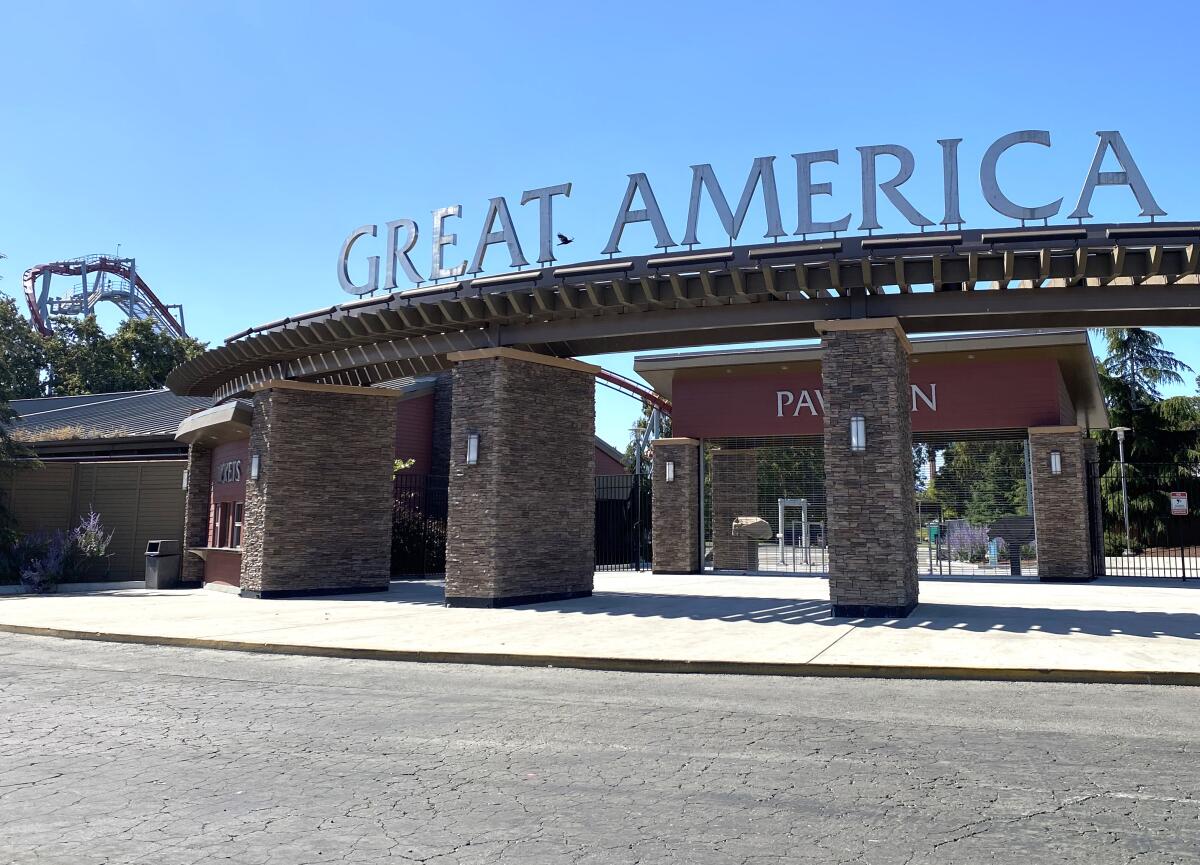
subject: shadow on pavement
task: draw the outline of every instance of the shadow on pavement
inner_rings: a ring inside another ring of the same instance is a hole
[[[1128,610],[1064,609],[1010,606],[923,603],[906,619],[855,619],[831,616],[828,599],[766,598],[601,591],[589,598],[527,605],[516,608],[541,612],[707,621],[806,624],[920,630],[1018,633],[1039,632],[1058,635],[1077,633],[1102,636],[1172,637],[1200,640],[1200,614]],[[387,594],[341,596],[348,600],[374,600],[405,604],[442,607],[445,591],[439,582],[396,583]]]

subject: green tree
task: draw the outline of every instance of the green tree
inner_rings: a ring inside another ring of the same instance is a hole
[[[81,318],[58,317],[52,320],[53,335],[44,340],[48,367],[47,378],[51,394],[64,395],[154,389],[163,387],[169,371],[202,352],[206,346],[189,337],[177,338],[157,331],[150,320],[125,320],[113,335],[106,334],[92,315]]]
[[[34,398],[44,393],[43,375],[46,363],[46,352],[42,339],[22,314],[19,307],[13,298],[0,294],[0,344],[3,348],[3,365],[0,369],[0,393],[4,393],[8,399]]]
[[[165,384],[166,378],[172,369],[202,353],[205,349],[205,345],[190,337],[178,338],[157,329],[149,319],[126,319],[119,327],[113,337],[114,348],[118,357],[132,372],[131,379],[134,390],[162,388]]]
[[[22,460],[29,458],[31,454],[23,445],[12,437],[12,425],[17,416],[10,404],[7,383],[11,377],[7,359],[0,355],[0,560],[4,558],[5,551],[15,541],[11,516],[7,508],[6,496],[7,482]],[[2,571],[4,562],[0,561],[0,571]]]
[[[1179,384],[1183,382],[1182,372],[1192,371],[1188,365],[1179,360],[1168,350],[1163,347],[1161,338],[1152,331],[1140,328],[1109,328],[1100,330],[1106,345],[1106,355],[1102,363],[1103,371],[1127,390],[1127,395],[1113,395],[1116,400],[1125,399],[1130,407],[1145,406],[1161,398],[1160,387],[1165,384]]]
[[[48,389],[52,395],[73,395],[133,390],[133,371],[123,364],[112,339],[99,325],[93,314],[82,318],[56,317],[51,320],[52,335],[45,339],[48,364]]]
[[[965,519],[976,525],[988,525],[1004,515],[1026,515],[1028,511],[1024,444],[1018,441],[955,441],[940,449],[941,463],[936,472],[934,484],[922,494],[921,499],[942,504],[944,519]]]
[[[1098,368],[1111,426],[1130,428],[1125,437],[1126,479],[1132,544],[1136,547],[1160,545],[1168,541],[1168,492],[1178,489],[1195,489],[1200,462],[1200,398],[1185,396],[1162,398],[1160,389],[1163,385],[1183,383],[1182,373],[1191,369],[1163,347],[1161,340],[1154,332],[1133,328],[1102,331],[1108,352]],[[1124,518],[1116,435],[1108,432],[1097,432],[1101,469],[1101,493],[1107,547],[1110,553],[1124,549]]]

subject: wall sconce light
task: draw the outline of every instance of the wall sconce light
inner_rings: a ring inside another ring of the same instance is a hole
[[[260,471],[260,458],[258,454],[254,454],[251,456],[250,477],[251,479],[256,481],[259,479]]]
[[[479,457],[479,434],[472,432],[467,435],[466,462],[467,465],[477,465]]]
[[[1062,475],[1062,456],[1061,451],[1053,450],[1049,452],[1049,468],[1052,475]]]
[[[182,488],[185,492],[188,488],[189,484],[189,473],[187,469],[184,469],[182,476]]]
[[[675,466],[673,461],[667,461],[665,464],[665,478],[666,482],[674,482],[675,478]]]
[[[866,443],[865,420],[863,416],[854,416],[850,418],[850,447],[853,452],[862,452],[866,450]]]

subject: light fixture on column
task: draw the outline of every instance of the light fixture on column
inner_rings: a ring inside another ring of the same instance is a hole
[[[467,435],[466,460],[466,465],[477,465],[479,457],[479,433],[472,432]]]
[[[250,478],[257,481],[259,479],[260,471],[260,458],[258,454],[253,454],[251,457]]]
[[[182,476],[182,488],[185,492],[188,488],[189,484],[189,473],[187,469],[184,469]]]
[[[850,447],[853,452],[863,452],[866,448],[866,441],[865,420],[863,416],[855,416],[850,417]]]
[[[1062,475],[1062,455],[1060,451],[1056,450],[1049,451],[1049,467],[1052,475]]]
[[[665,464],[665,478],[666,482],[673,482],[675,479],[675,465],[673,461],[667,461]]]

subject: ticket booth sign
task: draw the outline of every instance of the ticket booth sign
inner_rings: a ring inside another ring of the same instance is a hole
[[[1189,513],[1188,500],[1188,494],[1185,492],[1169,492],[1170,500],[1171,516],[1187,516]]]

